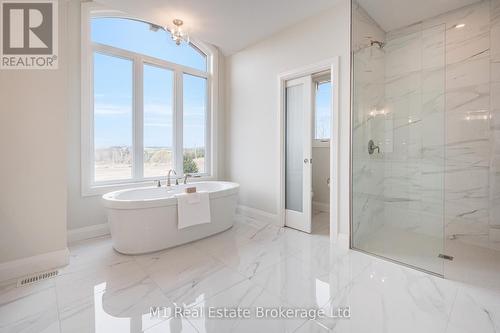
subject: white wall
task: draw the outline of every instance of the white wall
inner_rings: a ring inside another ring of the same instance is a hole
[[[68,208],[67,212],[68,224],[68,230],[73,230],[94,225],[104,224],[106,221],[106,216],[100,200],[100,196],[81,197],[81,114],[80,83],[81,79],[80,70],[81,46],[81,5],[79,1],[73,1],[70,6],[69,13],[71,19],[68,23],[68,33],[71,37],[69,40],[69,77],[68,86],[69,100],[68,125],[69,129],[67,150],[68,150],[67,172],[68,174]]]
[[[340,56],[340,124],[341,146],[339,171],[341,175],[340,184],[342,190],[339,196],[340,218],[340,232],[348,234],[349,198],[349,112],[350,34],[349,30],[350,20],[350,5],[348,0],[341,0],[335,7],[317,16],[313,17],[227,58],[227,77],[226,166],[227,178],[240,183],[240,204],[272,214],[278,214],[279,146],[279,126],[278,122],[279,100],[278,77],[280,73],[316,63],[334,56]]]
[[[312,186],[314,195],[312,199],[313,203],[320,203],[322,207],[329,206],[330,198],[330,189],[327,183],[327,181],[330,176],[330,149],[329,145],[324,147],[312,147],[312,157],[313,161],[312,168]]]
[[[66,148],[67,132],[67,88],[68,62],[66,26],[67,28],[66,1],[59,1],[59,70],[0,70],[0,149],[2,156],[0,167],[0,263],[3,269],[12,261],[66,249],[66,174],[67,152]]]

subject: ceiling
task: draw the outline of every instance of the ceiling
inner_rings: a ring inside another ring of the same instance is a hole
[[[410,25],[452,10],[474,3],[481,1],[479,0],[358,0],[358,2],[380,26],[384,30],[387,32]]]
[[[178,18],[184,20],[186,29],[195,38],[216,45],[226,54],[232,54],[283,29],[317,14],[335,5],[339,0],[140,0],[95,0],[99,3],[113,9],[124,11],[133,16],[164,26],[170,26],[173,19]]]

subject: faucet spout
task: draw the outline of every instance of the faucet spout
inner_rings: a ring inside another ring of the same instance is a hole
[[[171,175],[172,173],[177,176],[176,171],[172,169],[171,168],[168,172],[167,179],[167,187],[170,187],[171,185]]]

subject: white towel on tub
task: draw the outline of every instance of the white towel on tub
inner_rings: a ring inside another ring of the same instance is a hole
[[[178,210],[178,229],[181,229],[192,226],[211,222],[209,194],[208,192],[197,192],[193,193],[176,194]]]

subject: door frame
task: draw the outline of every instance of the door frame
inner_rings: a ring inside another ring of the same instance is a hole
[[[286,81],[313,74],[324,71],[330,70],[332,86],[331,115],[330,152],[330,179],[332,180],[330,184],[330,211],[329,215],[330,227],[330,240],[336,242],[339,234],[339,206],[338,202],[340,190],[340,177],[338,164],[339,162],[339,150],[340,130],[339,121],[340,117],[339,110],[340,103],[339,102],[340,83],[339,78],[339,57],[337,56],[319,62],[286,72],[278,74],[279,104],[278,120],[279,128],[278,135],[279,177],[277,183],[277,187],[279,199],[277,208],[280,226],[285,226],[285,112],[286,102],[285,97]]]

